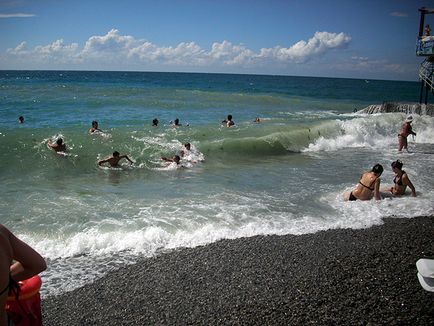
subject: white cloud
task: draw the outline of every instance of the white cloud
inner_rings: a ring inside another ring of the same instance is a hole
[[[14,13],[10,14],[0,14],[0,18],[25,18],[32,17],[36,16],[34,14],[18,13]]]
[[[343,48],[350,42],[351,37],[344,33],[317,32],[307,41],[302,40],[287,48],[279,46],[272,48],[263,48],[256,52],[241,44],[237,45],[226,40],[213,43],[210,50],[203,49],[194,42],[182,42],[175,46],[161,47],[148,41],[135,38],[129,35],[121,35],[117,29],[112,29],[104,36],[91,36],[81,49],[77,43],[65,44],[62,39],[57,40],[50,44],[37,46],[32,49],[27,49],[26,42],[23,42],[13,49],[8,49],[7,54],[16,60],[24,60],[32,62],[51,64],[52,63],[81,64],[87,67],[97,63],[101,68],[106,64],[106,69],[110,69],[115,63],[119,68],[138,65],[146,69],[156,65],[170,67],[252,67],[258,65],[264,66],[279,64],[305,63],[313,58],[317,58],[331,50]]]
[[[282,61],[284,60],[288,60],[299,63],[306,62],[316,56],[323,54],[329,50],[345,47],[350,41],[351,37],[343,33],[316,32],[313,37],[306,41],[302,40],[288,48],[276,47],[273,55],[278,59]],[[261,53],[271,53],[265,50]]]
[[[27,53],[27,48],[25,40],[24,42],[22,42],[16,47],[12,49],[8,49],[7,52],[8,53],[15,55],[21,55],[25,53]]]

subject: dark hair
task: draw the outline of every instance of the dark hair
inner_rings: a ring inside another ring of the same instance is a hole
[[[403,163],[399,160],[397,160],[391,163],[392,168],[398,168],[400,170],[402,169]]]
[[[19,120],[22,121],[24,120],[24,117],[23,116],[19,116]]]
[[[375,174],[381,175],[383,171],[384,170],[382,165],[381,164],[377,164],[375,165],[374,165],[371,171],[372,172],[377,173]]]
[[[56,144],[61,145],[62,145],[63,141],[63,139],[61,138],[59,138],[56,140]]]
[[[98,122],[94,120],[93,122],[92,120],[92,126],[98,125]]]
[[[192,145],[188,142],[183,145],[187,148],[190,148],[191,146]]]
[[[175,155],[174,157],[174,161],[177,163],[179,163],[181,158],[180,157],[179,155]]]
[[[152,120],[152,124],[153,126],[157,126],[159,121],[158,120],[157,118],[156,118]]]
[[[230,113],[227,117],[228,120],[232,120],[232,116]]]
[[[177,125],[179,124],[179,120],[177,117],[174,121],[174,124]]]
[[[120,155],[121,154],[117,151],[114,151],[113,154],[114,157],[116,157]]]

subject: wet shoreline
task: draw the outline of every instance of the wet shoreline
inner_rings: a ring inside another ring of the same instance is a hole
[[[221,241],[201,247],[180,249],[151,258],[143,259],[132,265],[111,273],[94,283],[59,296],[45,298],[42,303],[44,325],[133,325],[166,324],[274,324],[399,324],[428,325],[434,320],[434,293],[424,291],[418,282],[415,263],[420,258],[434,258],[434,216],[407,219],[387,218],[384,224],[360,230],[346,229],[328,230],[306,235],[262,236]]]

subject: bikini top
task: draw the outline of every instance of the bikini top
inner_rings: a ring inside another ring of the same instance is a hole
[[[374,185],[378,177],[376,177],[371,183],[369,186],[367,186],[361,182],[361,180],[359,181],[359,185],[360,184],[364,187],[372,191],[374,190],[373,184]]]
[[[398,178],[398,182],[397,180],[397,176],[395,176],[393,180],[394,184],[396,184],[400,186],[403,186],[402,177],[406,172],[405,171],[401,171],[403,172],[401,176],[401,177]]]

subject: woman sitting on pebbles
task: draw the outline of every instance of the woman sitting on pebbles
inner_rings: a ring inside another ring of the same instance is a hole
[[[404,195],[406,190],[407,186],[411,189],[413,197],[416,197],[416,191],[414,186],[410,180],[407,173],[402,169],[403,163],[399,160],[392,162],[391,165],[392,169],[395,174],[393,181],[394,185],[391,187],[382,189],[381,191],[386,193],[386,194],[390,193],[394,196],[398,197]]]
[[[348,201],[363,200],[369,200],[373,198],[373,197],[377,200],[381,200],[380,191],[380,181],[381,183],[380,177],[383,171],[382,165],[377,164],[371,169],[373,170],[363,173],[359,182],[354,190],[350,192],[346,192],[344,195],[344,200]]]

